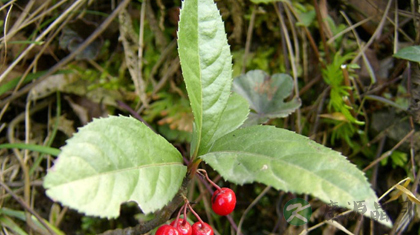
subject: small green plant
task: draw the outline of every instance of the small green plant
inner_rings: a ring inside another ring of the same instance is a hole
[[[358,112],[353,107],[355,104],[351,102],[354,96],[350,82],[351,77],[355,76],[353,69],[359,66],[355,64],[346,65],[346,62],[354,57],[354,53],[342,55],[337,51],[331,64],[326,65],[326,68],[322,70],[322,75],[324,80],[330,87],[330,98],[328,105],[329,114],[320,115],[330,120],[335,126],[332,133],[331,138],[333,145],[336,139],[344,139],[349,146],[354,147],[354,145],[351,139],[357,131],[359,126],[365,123],[357,119]],[[343,71],[347,71],[347,77],[345,77]]]
[[[189,164],[185,166],[180,152],[166,140],[151,130],[144,124],[131,117],[115,116],[95,120],[79,130],[72,138],[67,141],[53,167],[48,173],[43,184],[49,197],[88,215],[112,218],[118,217],[121,203],[135,201],[145,214],[156,212],[155,219],[149,221],[149,230],[166,222],[174,211],[183,203],[182,209],[188,208],[194,213],[185,197],[187,183],[197,175],[204,175],[198,165],[203,161],[209,165],[228,181],[241,185],[247,183],[260,182],[276,189],[302,194],[310,194],[326,202],[333,201],[337,202],[337,206],[353,209],[349,202],[364,201],[367,211],[376,211],[378,200],[362,172],[339,153],[334,151],[291,131],[270,126],[256,125],[239,129],[250,113],[247,101],[237,94],[231,94],[232,80],[232,58],[221,18],[216,6],[212,0],[185,0],[182,4],[178,35],[178,52],[194,119]],[[192,227],[192,234],[212,234],[213,230],[196,215],[198,221]],[[379,220],[384,224],[390,226],[389,220]],[[164,227],[172,231],[171,227]]]
[[[325,82],[331,87],[330,94],[330,100],[328,105],[328,109],[332,112],[338,112],[344,121],[353,123],[358,124],[364,124],[363,122],[359,121],[355,118],[351,112],[354,109],[350,105],[346,103],[346,100],[349,100],[350,92],[353,89],[348,85],[346,85],[345,80],[342,69],[342,66],[345,65],[346,61],[350,60],[354,55],[352,52],[343,56],[339,53],[335,53],[334,59],[332,63],[326,66],[326,68],[322,70],[322,74]]]

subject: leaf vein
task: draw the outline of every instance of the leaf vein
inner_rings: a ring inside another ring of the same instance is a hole
[[[66,182],[61,184],[57,184],[56,186],[64,186],[62,185],[77,183],[78,181],[82,181],[91,178],[99,177],[103,176],[116,174],[120,172],[129,171],[139,169],[137,170],[155,167],[170,166],[184,166],[182,163],[178,162],[165,162],[167,163],[151,164],[126,168],[110,171],[104,172],[98,173],[100,174],[91,175],[71,181]]]
[[[344,189],[340,188],[338,185],[334,184],[331,182],[326,178],[321,177],[313,172],[310,171],[304,168],[303,168],[296,164],[292,164],[289,162],[282,160],[281,158],[277,159],[272,159],[274,158],[266,155],[255,153],[250,153],[254,156],[258,158],[262,158],[267,159],[270,161],[278,161],[288,166],[297,168],[311,175],[332,186],[335,187],[341,191],[346,195],[352,197],[352,195]],[[235,158],[236,157],[239,161],[239,159],[236,155],[242,155],[242,156],[246,155],[250,155],[251,154],[247,152],[235,151],[217,151],[219,152],[215,152],[212,154],[223,153],[235,153]],[[336,169],[332,169],[330,170],[334,170]]]

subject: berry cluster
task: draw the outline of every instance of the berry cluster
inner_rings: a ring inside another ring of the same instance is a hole
[[[161,226],[156,232],[156,235],[212,235],[214,234],[213,230],[210,225],[202,221],[201,219],[191,206],[188,200],[186,200],[184,205],[181,208],[175,220],[169,225],[166,224]],[[211,198],[212,206],[213,211],[218,215],[225,216],[229,214],[234,210],[236,203],[236,197],[234,192],[229,188],[221,188],[210,179],[207,174],[205,170],[199,169],[197,173],[205,177],[216,189]],[[195,223],[191,226],[187,220],[185,219],[187,214],[187,207],[194,214],[199,221]],[[184,213],[184,218],[180,218],[181,211],[185,212]]]
[[[213,230],[210,225],[202,221],[198,215],[193,209],[187,199],[185,203],[181,208],[175,220],[169,225],[166,224],[161,226],[156,232],[156,235],[214,235]],[[185,219],[186,217],[187,208],[189,208],[192,213],[196,216],[199,221],[195,223],[191,226],[189,222]],[[184,218],[179,218],[182,210],[184,211]]]

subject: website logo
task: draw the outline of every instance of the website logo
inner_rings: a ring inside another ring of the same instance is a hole
[[[310,204],[305,200],[300,198],[294,198],[296,199],[289,200],[285,205],[283,209],[283,214],[285,218],[286,221],[290,224],[297,226],[303,225],[307,223],[311,217],[312,211]]]

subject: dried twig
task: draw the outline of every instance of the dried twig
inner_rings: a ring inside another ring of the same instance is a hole
[[[315,54],[315,56],[318,62],[321,62],[320,59],[320,55],[318,49],[318,47],[310,32],[306,26],[302,26],[304,30],[304,32]],[[301,22],[301,20],[298,13],[296,12],[294,8],[291,4],[287,2],[283,2],[289,9],[297,20],[299,22]],[[324,64],[322,62],[321,65],[323,68]]]
[[[324,30],[324,20],[322,17],[320,9],[318,2],[318,0],[314,0],[314,7],[316,11],[316,17],[318,22],[320,33],[320,34],[324,48],[325,54],[326,59],[327,63],[330,63],[329,47],[328,47]]]
[[[372,167],[384,159],[390,156],[393,152],[395,150],[408,139],[411,135],[415,133],[415,130],[412,130],[402,139],[390,150],[384,153],[378,158],[376,159],[372,162],[366,167],[361,171],[365,172]]]
[[[245,219],[245,217],[248,213],[258,202],[264,195],[266,195],[271,188],[271,186],[267,186],[252,202],[246,209],[241,217],[240,221],[238,225],[237,235],[241,235],[242,234],[241,231],[242,225]]]
[[[297,68],[295,59],[295,55],[289,35],[282,15],[280,12],[280,3],[274,5],[280,22],[280,26],[284,33],[285,39],[289,54],[289,58],[291,65],[292,69],[292,73],[294,84],[294,97],[300,100],[299,95],[299,90],[297,78]],[[298,108],[296,111],[297,116],[296,125],[296,131],[297,133],[301,133],[302,129],[301,124],[301,110]]]
[[[160,50],[161,49],[162,50],[167,44],[167,40],[165,36],[159,26],[159,24],[157,20],[153,10],[151,6],[151,2],[150,0],[146,0],[146,7],[147,15],[146,13],[147,20],[149,24],[150,28],[155,36],[156,43]]]
[[[143,79],[142,72],[142,52],[143,36],[144,16],[145,7],[146,2],[144,1],[142,4],[141,12],[140,37],[138,38],[134,31],[131,18],[127,10],[123,9],[119,14],[119,18],[120,24],[119,23],[120,36],[124,49],[125,58],[125,62],[127,66],[133,82],[135,87],[135,91],[140,100],[146,107],[148,106],[147,99],[145,92],[145,83]]]
[[[85,0],[78,0],[73,4],[55,20],[52,24],[37,37],[34,41],[35,42],[41,42],[47,34],[51,32],[56,26],[67,18],[69,14],[74,14],[74,12],[78,10],[77,9],[81,7]],[[0,76],[0,82],[2,82],[6,77],[16,66],[29,52],[32,49],[37,45],[36,43],[32,43],[16,58]]]
[[[374,40],[379,38],[386,20],[387,18],[388,13],[392,4],[392,0],[389,0],[385,10],[383,14],[383,16],[378,26],[373,34],[366,44],[360,50],[358,54],[353,60],[353,62],[358,60],[364,53],[367,48],[372,44]]]
[[[252,39],[252,34],[255,21],[255,17],[257,9],[257,5],[254,5],[254,7],[252,10],[252,12],[250,22],[248,27],[246,43],[245,48],[242,65],[242,74],[244,74],[246,70],[246,65],[249,53],[251,43]]]

